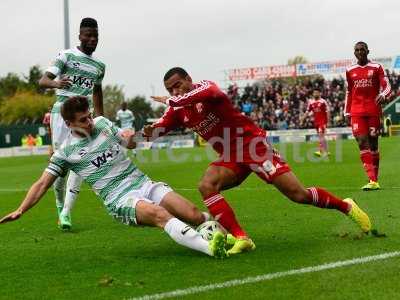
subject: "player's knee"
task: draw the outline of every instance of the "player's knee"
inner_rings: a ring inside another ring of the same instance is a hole
[[[188,218],[193,225],[199,225],[204,222],[204,217],[200,210],[196,207],[195,206],[191,208],[188,213]]]
[[[169,213],[166,209],[160,206],[154,206],[151,213],[151,216],[155,225],[159,227],[163,227],[172,216]]]
[[[306,189],[298,188],[292,188],[289,192],[289,198],[293,201],[299,203],[303,203],[307,202],[307,201],[309,194],[307,190]]]
[[[207,180],[203,180],[199,183],[198,188],[199,192],[201,193],[203,197],[207,197],[209,195],[213,193],[218,192],[218,188],[216,184],[211,181]]]

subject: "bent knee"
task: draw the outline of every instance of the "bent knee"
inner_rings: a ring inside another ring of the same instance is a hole
[[[288,195],[291,200],[298,203],[303,203],[308,202],[309,194],[309,192],[305,189],[301,188],[298,188],[290,190],[289,195]]]
[[[219,191],[218,186],[216,183],[208,180],[202,180],[198,185],[198,189],[204,198],[205,197],[213,193],[215,193]]]

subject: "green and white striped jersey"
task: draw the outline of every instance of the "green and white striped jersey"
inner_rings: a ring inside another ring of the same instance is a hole
[[[98,117],[94,119],[94,128],[91,136],[80,138],[73,136],[71,133],[58,150],[54,153],[46,170],[47,172],[56,176],[65,176],[68,170],[72,170],[84,179],[103,201],[109,212],[113,212],[121,198],[129,192],[140,188],[146,181],[150,180],[147,176],[138,169],[126,155],[121,146],[123,139],[121,135],[122,130],[112,124],[112,122],[103,117]]]
[[[57,89],[56,92],[57,99],[53,107],[52,113],[60,113],[61,104],[67,99],[67,97],[79,95],[84,96],[88,96],[91,103],[94,85],[100,85],[104,77],[105,71],[105,64],[96,58],[88,55],[82,52],[77,48],[73,48],[61,51],[46,71],[60,77],[68,77],[72,82],[71,88],[65,89]]]
[[[123,129],[130,128],[134,128],[133,123],[135,119],[133,113],[128,109],[124,110],[120,109],[117,113],[116,118],[116,120],[120,121],[122,130]]]

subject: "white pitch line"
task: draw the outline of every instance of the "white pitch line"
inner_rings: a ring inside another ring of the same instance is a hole
[[[163,299],[196,294],[213,290],[254,283],[265,281],[267,281],[278,278],[301,274],[310,273],[339,268],[347,266],[362,264],[400,256],[400,251],[395,251],[372,256],[362,257],[349,260],[340,261],[309,267],[308,267],[281,272],[269,273],[257,276],[240,279],[236,279],[219,283],[200,286],[195,286],[184,289],[180,289],[168,292],[161,293],[141,296],[141,297],[130,298],[130,300],[150,300]]]
[[[244,188],[240,187],[229,189],[232,191],[266,191],[275,190],[275,189],[266,185],[265,187],[261,188]],[[3,192],[27,192],[29,188],[0,188],[0,193]],[[324,187],[325,189],[332,190],[357,190],[358,192],[359,188],[357,187],[347,187],[333,186],[331,187]],[[194,188],[174,188],[175,191],[198,191],[198,189]],[[391,187],[383,187],[382,190],[395,190],[400,189],[400,186],[395,186]],[[81,191],[91,191],[91,189],[81,189]]]

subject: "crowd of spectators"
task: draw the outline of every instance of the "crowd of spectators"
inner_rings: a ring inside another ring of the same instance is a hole
[[[330,109],[330,116],[329,125],[333,127],[340,127],[347,126],[343,111],[344,109],[346,90],[345,79],[341,77],[326,81],[323,77],[317,76],[312,77],[305,77],[267,80],[258,82],[252,85],[248,84],[243,88],[239,88],[236,84],[230,85],[227,92],[237,108],[249,117],[262,128],[268,130],[276,130],[313,128],[313,122],[312,115],[307,113],[307,108],[308,100],[312,98],[313,89],[319,89],[321,92],[321,97],[328,102]],[[400,81],[400,75],[393,72],[387,72],[388,77],[392,87],[391,100],[399,95]]]

